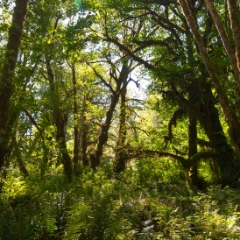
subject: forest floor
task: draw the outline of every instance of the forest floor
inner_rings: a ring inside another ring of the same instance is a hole
[[[33,174],[26,178],[20,177],[17,172],[12,172],[5,181],[0,197],[0,240],[66,239],[100,240],[135,239],[216,239],[240,239],[240,194],[238,190],[227,187],[223,188],[215,184],[210,184],[202,191],[189,189],[182,178],[181,173],[174,170],[168,171],[163,171],[153,167],[151,162],[144,165],[138,165],[137,169],[127,168],[120,180],[114,179],[110,167],[105,167],[95,173],[89,169],[83,169],[71,184],[67,183],[60,170],[50,173],[41,179],[37,174]]]

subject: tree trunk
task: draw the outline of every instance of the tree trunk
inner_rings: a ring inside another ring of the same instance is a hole
[[[58,115],[57,114],[55,120],[56,122],[56,126],[57,130],[56,139],[57,142],[62,156],[61,155],[61,160],[64,168],[64,172],[69,182],[73,181],[72,180],[72,174],[73,174],[72,170],[72,166],[71,159],[68,152],[66,144],[65,131],[67,120],[67,118],[62,116],[62,114]]]
[[[102,156],[103,151],[103,147],[107,141],[108,139],[108,132],[110,127],[113,114],[117,103],[118,103],[119,98],[119,94],[117,91],[112,94],[112,98],[109,109],[106,114],[106,119],[104,123],[101,128],[101,132],[99,136],[97,145],[96,150],[90,157],[91,165],[92,168],[94,169],[98,166],[100,165],[100,160]]]
[[[43,154],[43,158],[41,163],[40,170],[41,177],[44,177],[45,173],[46,172],[49,160],[49,153],[50,151],[45,142],[44,136],[41,136],[42,140]]]
[[[80,120],[79,124],[80,128],[79,133],[79,141],[80,153],[79,151],[81,161],[82,161],[83,166],[87,166],[89,165],[87,153],[88,144],[89,140],[88,141],[89,126],[87,122],[86,114],[87,100],[89,100],[86,93],[85,92],[82,99],[80,115]]]
[[[8,145],[11,135],[11,127],[13,127],[9,125],[9,121],[11,98],[14,91],[14,74],[22,34],[23,28],[24,19],[27,11],[28,0],[16,0],[16,4],[13,15],[11,26],[9,30],[8,39],[5,55],[3,61],[3,65],[1,70],[0,83],[0,170],[4,163],[4,158],[8,151]]]
[[[119,125],[120,123],[119,129],[117,143],[116,148],[116,152],[114,164],[114,173],[118,174],[122,172],[125,168],[126,162],[126,155],[125,151],[126,151],[125,147],[126,143],[126,137],[127,133],[126,128],[126,97],[127,91],[126,86],[121,92],[121,104],[120,108]],[[126,80],[128,79],[125,79],[124,84],[125,87],[126,85]]]
[[[78,110],[77,91],[77,87],[76,76],[76,72],[74,63],[69,67],[71,67],[72,73],[72,81],[73,89],[74,113],[74,140],[73,159],[73,163],[74,165],[73,170],[75,174],[76,174],[79,168],[79,159],[80,149],[79,142],[80,136],[78,124],[79,124],[78,114]]]
[[[188,112],[188,119],[189,117],[188,124],[188,160],[189,158],[190,160],[193,155],[197,154],[197,118],[192,113]],[[195,74],[193,74],[191,82],[189,84],[188,90],[188,94],[189,102],[194,105],[199,101],[199,97],[196,92],[198,88],[197,83],[195,80]],[[194,65],[193,60],[194,59],[193,52],[193,40],[191,36],[189,30],[186,34],[187,44],[187,62],[189,66],[193,69],[194,69]],[[198,164],[197,162],[193,162],[188,171],[188,175],[190,180],[190,184],[193,186],[198,187]]]
[[[16,138],[16,133],[14,133],[12,139],[12,144],[15,149],[15,154],[17,162],[18,162],[20,173],[25,177],[29,176],[29,173],[26,167],[22,158],[20,150],[18,146],[18,144]]]
[[[229,134],[231,141],[231,142],[235,148],[236,153],[239,159],[240,159],[240,140],[238,136],[238,134],[240,131],[240,124],[236,114],[231,107],[229,100],[220,82],[216,72],[211,62],[206,49],[202,38],[198,29],[198,27],[193,16],[188,4],[186,0],[179,0],[179,2],[181,6],[188,24],[190,28],[192,31],[193,36],[198,46],[201,55],[204,61],[207,71],[213,82],[218,95],[220,99],[220,101],[224,114],[227,124],[228,122],[229,130]]]
[[[54,123],[56,127],[56,140],[58,144],[61,155],[61,158],[64,169],[64,172],[69,182],[73,181],[72,180],[72,175],[73,173],[72,168],[72,164],[71,159],[68,152],[66,143],[65,130],[67,123],[67,116],[60,110],[59,95],[56,89],[55,83],[54,80],[54,74],[51,66],[50,59],[46,56],[45,55],[47,73],[50,86],[50,90],[53,98],[54,103],[54,107],[52,111]]]
[[[236,181],[236,179],[233,179],[230,175],[235,168],[234,162],[235,160],[234,151],[228,143],[221,124],[219,114],[217,109],[214,104],[214,97],[211,88],[209,84],[207,84],[205,89],[203,99],[205,104],[202,106],[204,113],[203,117],[201,121],[203,127],[212,145],[216,152],[219,156],[218,159],[218,163],[220,170],[220,175],[221,181],[223,185]],[[217,174],[219,173],[214,173]]]
[[[240,74],[240,30],[239,28],[240,24],[239,11],[239,7],[236,0],[228,0],[228,6],[229,16],[231,28],[232,29],[234,38],[236,55],[238,69],[239,71],[239,76]]]
[[[210,13],[214,23],[217,29],[224,47],[231,62],[233,69],[237,86],[238,92],[239,94],[240,92],[240,71],[239,64],[233,48],[232,49],[231,43],[225,30],[223,26],[222,22],[212,1],[210,0],[205,0],[207,8]],[[234,27],[235,25],[236,24],[232,24]],[[238,25],[235,26],[240,26]]]
[[[214,97],[212,93],[211,87],[209,83],[202,83],[202,86],[195,92],[201,101],[201,106],[195,105],[190,104],[190,102],[185,100],[182,96],[177,93],[173,85],[173,90],[177,95],[177,99],[179,104],[184,106],[184,107],[188,112],[196,117],[199,121],[209,139],[212,148],[218,155],[218,160],[214,160],[219,167],[220,171],[220,178],[222,185],[231,184],[237,180],[237,176],[236,174],[238,169],[235,166],[235,157],[234,152],[230,145],[228,144],[226,136],[224,134],[221,124],[218,111],[214,104]],[[219,174],[218,172],[214,172],[217,177]],[[236,172],[232,176],[233,172]]]
[[[90,156],[91,166],[94,169],[98,166],[100,165],[100,160],[102,156],[103,150],[103,148],[106,143],[108,139],[108,133],[111,123],[113,114],[116,106],[119,100],[121,92],[125,88],[127,87],[122,83],[127,82],[127,79],[130,72],[131,71],[129,66],[123,64],[119,77],[116,79],[116,88],[112,93],[110,106],[106,114],[106,119],[104,123],[101,128],[101,131],[99,136],[97,145],[95,153]]]
[[[87,155],[88,139],[88,127],[86,123],[85,124],[86,119],[85,112],[84,112],[82,124],[81,135],[81,148],[82,162],[84,166],[87,166],[89,164],[88,161]]]
[[[196,117],[191,114],[189,114],[188,134],[188,157],[189,159],[194,155],[197,153],[197,122]],[[197,162],[195,162],[190,168],[188,173],[190,180],[191,185],[196,186],[198,186],[198,173]]]

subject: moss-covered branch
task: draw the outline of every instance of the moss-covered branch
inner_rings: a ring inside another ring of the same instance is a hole
[[[128,154],[128,157],[126,158],[130,159],[138,157],[151,157],[155,156],[162,157],[168,157],[172,159],[176,160],[182,164],[182,165],[185,169],[189,169],[193,164],[203,159],[216,158],[218,157],[218,154],[214,152],[200,152],[194,155],[189,159],[187,159],[183,157],[172,153],[166,152],[157,151],[153,150],[143,149],[141,150],[137,149],[133,150],[127,150]]]

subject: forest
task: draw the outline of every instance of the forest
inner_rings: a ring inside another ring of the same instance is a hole
[[[69,240],[143,240],[148,239],[199,240],[240,239],[240,16],[240,0],[38,0],[1,0],[0,7],[0,240]]]

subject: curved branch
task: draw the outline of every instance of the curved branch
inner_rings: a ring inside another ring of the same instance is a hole
[[[199,161],[203,159],[206,159],[204,160],[211,158],[218,158],[219,156],[217,153],[213,152],[199,152],[195,154],[190,158],[194,163]]]
[[[93,68],[91,64],[87,62],[87,65],[91,67],[95,74],[107,88],[109,88],[112,93],[114,93],[115,92],[111,85],[106,82],[104,78],[103,78],[101,74],[98,73],[94,67]]]
[[[152,40],[150,39],[145,41],[133,40],[134,43],[139,44],[146,47],[147,46],[162,46],[166,47],[169,53],[173,53],[173,49],[171,48],[167,42],[167,41],[156,40]]]
[[[189,159],[187,159],[181,156],[174,154],[166,152],[163,152],[145,149],[139,150],[130,150],[129,148],[128,153],[135,152],[135,154],[131,155],[129,155],[128,159],[146,155],[149,156],[155,156],[157,155],[159,157],[170,157],[170,158],[178,161],[185,169],[189,170],[192,165],[199,161],[203,159],[216,158],[218,158],[219,155],[217,153],[213,152],[200,152],[194,155]]]
[[[181,163],[184,168],[189,169],[189,168],[192,164],[191,165],[192,161],[190,161],[181,156],[174,154],[166,152],[155,151],[153,150],[144,149],[140,150],[128,150],[128,152],[135,152],[135,154],[131,155],[129,155],[129,159],[141,156],[142,155],[152,156],[165,157],[169,157],[175,160],[176,160]]]
[[[36,128],[39,132],[42,137],[43,129],[41,129],[37,123],[34,118],[31,114],[27,109],[23,108],[23,110],[28,117],[31,122]]]
[[[105,41],[113,43],[123,52],[130,56],[131,58],[145,66],[146,68],[150,70],[150,69],[154,69],[154,66],[149,63],[146,61],[137,56],[130,50],[125,46],[117,41],[117,39],[113,39],[108,36],[107,35]]]
[[[147,4],[156,4],[160,5],[167,6],[171,4],[177,4],[177,1],[175,0],[140,0],[142,3]]]
[[[214,148],[213,144],[209,141],[208,141],[201,139],[197,139],[197,144],[202,147],[207,147]]]

